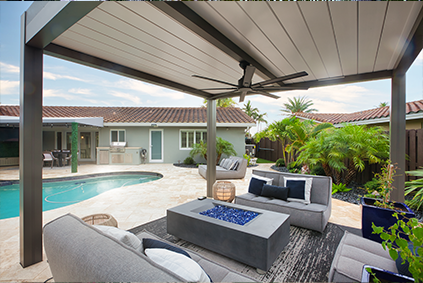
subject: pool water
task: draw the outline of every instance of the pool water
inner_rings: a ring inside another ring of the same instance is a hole
[[[141,174],[120,175],[91,177],[74,180],[47,182],[43,182],[43,211],[46,211],[74,204],[93,197],[112,189],[153,181],[162,178],[158,175],[147,175],[140,173]],[[0,186],[0,219],[15,217],[19,216],[19,184]]]

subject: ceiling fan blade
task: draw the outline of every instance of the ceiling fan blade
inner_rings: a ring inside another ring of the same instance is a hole
[[[244,72],[244,76],[242,78],[242,86],[245,87],[250,87],[252,79],[253,76],[256,68],[254,66],[250,65],[247,65]]]
[[[270,87],[256,88],[252,88],[253,90],[262,91],[275,91],[292,90],[305,90],[309,89],[309,87],[303,86],[292,86],[286,85],[288,86],[276,87]]]
[[[245,97],[248,92],[249,91],[245,89],[241,91],[240,100],[239,98],[239,103],[244,102]]]
[[[192,77],[200,78],[203,79],[212,81],[228,85],[235,87],[237,87],[237,85],[222,81],[210,78],[197,75],[192,75]]]
[[[275,83],[280,82],[287,80],[293,79],[301,77],[306,76],[309,74],[303,70],[302,72],[300,72],[284,76],[268,80],[263,81],[258,83],[253,84],[252,87],[258,86],[262,86]]]
[[[264,91],[253,90],[254,92],[255,93],[263,95],[271,98],[277,99],[281,98],[279,96],[275,95],[272,94]]]
[[[234,87],[232,88],[214,88],[200,89],[201,90],[235,90],[239,89]]]
[[[237,90],[233,91],[225,92],[217,94],[216,94],[211,97],[211,99],[217,99],[233,97],[238,96],[237,92],[239,91]]]

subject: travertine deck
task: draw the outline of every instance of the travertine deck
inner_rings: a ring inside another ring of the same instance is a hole
[[[176,167],[171,164],[144,164],[142,165],[82,165],[78,167],[78,173],[70,174],[70,167],[53,168],[45,167],[43,171],[43,178],[50,178],[116,171],[144,171],[161,173],[164,177],[159,180],[151,182],[112,190],[85,201],[69,206],[49,211],[43,212],[43,222],[46,223],[57,217],[67,213],[72,213],[80,217],[95,213],[106,212],[113,215],[117,220],[120,228],[127,229],[137,226],[166,215],[166,209],[188,201],[206,194],[206,182],[198,173],[198,169],[189,169]],[[44,261],[24,269],[19,263],[19,217],[0,220],[0,282],[23,281],[42,282],[51,277],[51,274],[44,255]],[[359,206],[333,199],[332,215],[329,222],[360,228],[360,211]],[[248,168],[246,178],[232,181],[236,186],[236,194],[242,194],[247,191],[252,169]],[[13,180],[19,178],[19,170],[15,168],[0,168],[0,180]],[[260,164],[256,169],[270,170],[271,164]]]

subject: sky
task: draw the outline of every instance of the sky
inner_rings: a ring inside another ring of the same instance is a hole
[[[203,105],[203,99],[191,95],[120,76],[48,56],[44,55],[43,105],[55,106],[131,106],[154,107],[199,107]],[[243,108],[245,103],[250,100],[253,106],[259,109],[260,113],[267,113],[266,120],[270,123],[284,118],[281,111],[284,103],[288,102],[288,98],[305,96],[315,104],[311,107],[317,109],[319,113],[350,113],[375,108],[382,102],[390,102],[391,80],[381,80],[377,81],[315,88],[307,90],[302,90],[274,93],[282,97],[277,100],[258,95],[247,96],[244,103],[237,103],[238,107]],[[19,105],[19,77],[20,55],[20,19],[22,14],[29,7],[32,2],[14,1],[0,1],[0,104],[7,105]],[[406,98],[407,102],[423,99],[423,51],[415,61],[407,73],[406,80]]]

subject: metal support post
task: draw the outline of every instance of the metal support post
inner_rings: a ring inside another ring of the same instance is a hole
[[[406,109],[406,80],[405,73],[399,73],[394,71],[391,81],[391,94],[390,117],[390,161],[397,167],[393,185],[394,189],[391,193],[391,200],[395,201],[404,202],[405,171],[405,165],[406,157],[405,151],[406,129],[406,117],[405,113]]]
[[[23,267],[27,267],[43,260],[42,236],[42,169],[43,165],[42,144],[42,101],[43,79],[43,50],[26,45],[25,39],[26,23],[26,11],[21,18],[21,58],[20,81],[20,112],[19,145],[19,159],[20,175],[19,179],[20,191],[20,262]]]
[[[207,197],[213,197],[213,186],[216,180],[216,121],[216,100],[208,100],[207,103],[207,175],[206,173],[207,179]]]

